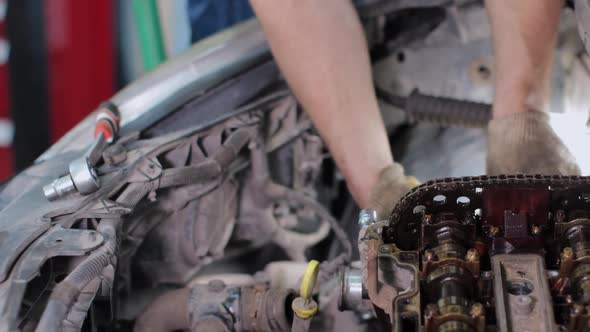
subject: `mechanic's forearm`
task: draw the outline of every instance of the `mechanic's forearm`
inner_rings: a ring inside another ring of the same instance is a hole
[[[388,140],[374,93],[369,58],[365,38],[359,20],[350,0],[250,0],[266,34],[276,60],[295,94],[311,117],[323,138],[327,143],[336,162],[346,178],[349,189],[360,206],[365,207],[368,203],[369,192],[376,182],[379,171],[393,162]]]
[[[494,114],[496,118],[516,112],[531,110],[549,110],[551,70],[560,14],[563,0],[486,0],[486,5],[490,18],[494,44],[495,64],[495,83]]]

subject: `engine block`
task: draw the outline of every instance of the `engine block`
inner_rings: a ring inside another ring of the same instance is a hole
[[[392,331],[458,331],[481,332],[490,330],[505,331],[587,331],[590,314],[590,179],[585,177],[539,176],[518,175],[451,178],[428,182],[412,190],[395,207],[388,221],[364,221],[359,240],[363,273],[363,297],[372,303],[378,318]]]

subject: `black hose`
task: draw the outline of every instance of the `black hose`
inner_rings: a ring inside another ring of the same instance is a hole
[[[381,100],[390,105],[398,108],[404,110],[406,109],[406,105],[407,99],[408,98],[392,94],[385,90],[378,87],[376,87],[375,90],[377,98],[381,99]]]
[[[460,126],[476,128],[485,128],[491,118],[491,105],[483,103],[476,102],[443,97],[438,97],[421,94],[418,90],[414,90],[408,97],[403,97],[392,94],[380,88],[376,88],[376,93],[377,97],[388,104],[404,110],[410,122],[426,122],[444,126]]]

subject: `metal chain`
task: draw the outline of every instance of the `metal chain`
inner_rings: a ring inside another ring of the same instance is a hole
[[[402,223],[402,216],[406,213],[408,208],[412,208],[420,204],[425,195],[434,193],[443,195],[446,193],[461,190],[475,190],[475,188],[483,188],[491,186],[520,187],[534,188],[545,187],[555,189],[570,189],[576,187],[587,186],[590,191],[590,177],[586,176],[565,176],[555,175],[551,176],[537,175],[528,175],[521,174],[517,175],[479,176],[471,176],[456,178],[451,177],[429,181],[421,185],[414,188],[401,198],[390,215],[388,227],[394,228]]]

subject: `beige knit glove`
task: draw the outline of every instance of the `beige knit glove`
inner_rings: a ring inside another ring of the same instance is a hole
[[[580,175],[580,170],[575,159],[570,152],[550,126],[548,114],[538,111],[527,111],[518,113],[490,121],[488,126],[487,157],[487,171],[488,175],[509,174],[532,174],[555,175]]]
[[[369,208],[376,209],[378,220],[388,219],[393,209],[401,197],[406,193],[414,186],[418,184],[417,180],[413,177],[405,177],[403,168],[399,163],[395,163],[381,170],[379,175],[379,179],[377,183],[371,191],[369,197],[370,203]]]

